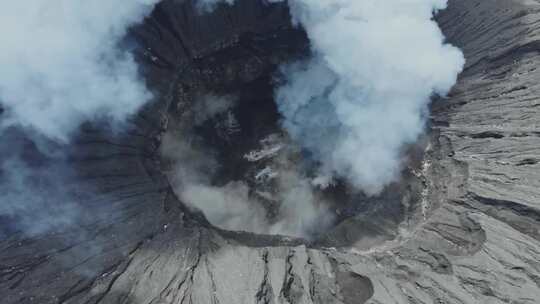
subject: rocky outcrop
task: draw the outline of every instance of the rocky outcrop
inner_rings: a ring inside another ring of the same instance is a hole
[[[420,199],[390,236],[379,239],[355,226],[354,237],[334,248],[293,239],[222,231],[209,225],[201,215],[184,207],[175,196],[160,169],[158,150],[161,135],[168,126],[168,116],[175,111],[179,97],[188,98],[199,86],[226,87],[233,83],[250,81],[266,73],[273,65],[303,52],[306,41],[301,31],[291,28],[285,5],[246,0],[229,9],[219,9],[211,15],[198,16],[189,2],[169,0],[160,4],[152,16],[133,33],[144,45],[139,54],[147,77],[158,98],[135,118],[129,131],[112,136],[90,125],[84,127],[71,152],[78,176],[73,182],[86,191],[78,199],[86,215],[77,227],[32,237],[17,232],[0,241],[0,293],[3,303],[370,303],[536,303],[540,300],[540,151],[539,54],[540,4],[527,0],[449,0],[449,8],[437,17],[450,42],[463,48],[468,64],[449,97],[433,104],[432,127],[423,161],[417,173],[423,185]],[[375,230],[387,228],[383,222],[371,222]]]

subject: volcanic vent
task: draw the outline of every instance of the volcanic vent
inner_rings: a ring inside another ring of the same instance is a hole
[[[265,47],[266,54],[246,53],[272,64],[261,65],[250,61],[231,62],[230,58],[202,58],[201,62],[213,62],[209,68],[213,82],[201,78],[185,77],[177,83],[167,115],[167,129],[163,135],[160,148],[161,156],[161,167],[168,177],[175,192],[181,201],[196,212],[201,211],[212,224],[224,229],[269,234],[278,234],[306,238],[312,241],[319,239],[336,244],[344,241],[339,233],[325,237],[336,225],[343,224],[350,235],[368,233],[390,238],[396,235],[398,225],[420,209],[423,177],[420,173],[426,143],[419,142],[409,148],[409,166],[404,170],[402,179],[386,188],[381,195],[367,196],[342,180],[329,181],[315,176],[316,161],[290,138],[281,125],[283,118],[278,111],[274,98],[280,60],[305,55],[305,38],[301,31],[284,32],[269,45],[288,45],[286,50]],[[226,70],[227,65],[243,71],[249,71],[248,79],[229,79],[219,70]],[[240,37],[239,48],[262,49],[252,37]]]

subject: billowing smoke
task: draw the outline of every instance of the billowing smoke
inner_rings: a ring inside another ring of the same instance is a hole
[[[72,135],[83,122],[103,118],[117,126],[153,97],[138,74],[137,66],[124,38],[129,27],[143,20],[158,0],[54,0],[30,0],[26,1],[5,1],[0,12],[0,124],[0,191],[2,195],[0,210],[0,238],[13,231],[34,235],[56,229],[62,229],[78,222],[81,215],[77,200],[82,190],[66,157],[66,148]],[[73,187],[79,192],[73,194]]]
[[[158,0],[120,0],[116,1],[102,0],[61,0],[55,1],[32,0],[28,1],[10,1],[4,4],[0,13],[0,44],[2,48],[0,55],[0,103],[6,112],[1,122],[2,127],[16,125],[33,129],[50,138],[60,141],[67,141],[70,135],[82,121],[91,120],[97,117],[107,117],[119,122],[137,111],[139,107],[149,100],[152,96],[138,75],[137,67],[131,54],[123,48],[119,48],[119,44],[130,26],[141,21]]]
[[[444,43],[444,38],[436,23],[432,19],[434,11],[445,8],[445,0],[391,0],[386,1],[368,0],[361,1],[351,0],[330,1],[308,0],[295,0],[290,2],[293,17],[306,29],[312,45],[313,57],[305,62],[292,64],[282,69],[287,82],[277,90],[277,101],[284,118],[284,126],[295,140],[308,149],[321,164],[321,174],[346,178],[351,183],[368,194],[375,194],[399,176],[401,161],[401,150],[404,144],[414,142],[423,130],[428,103],[433,94],[445,95],[454,83],[465,61],[459,50]]]
[[[228,96],[201,95],[194,99],[193,106],[187,107],[179,121],[170,122],[173,126],[164,134],[160,150],[167,165],[165,169],[175,192],[184,204],[194,209],[202,211],[210,223],[223,229],[245,231],[257,233],[287,235],[301,237],[309,237],[314,231],[323,227],[332,220],[321,198],[316,195],[310,181],[289,157],[292,153],[287,152],[289,145],[284,144],[282,138],[273,134],[262,140],[262,146],[242,156],[247,164],[259,169],[246,175],[245,179],[235,180],[216,179],[224,165],[217,156],[224,147],[211,144],[195,129],[207,124],[225,141],[239,131],[234,112],[236,103],[234,97]],[[263,186],[273,185],[268,190]]]
[[[327,180],[336,177],[343,178],[367,194],[377,194],[388,184],[400,176],[402,158],[401,151],[405,144],[414,142],[423,131],[427,114],[427,106],[434,95],[445,95],[453,85],[464,64],[464,58],[459,50],[445,43],[444,37],[433,18],[435,11],[446,8],[446,0],[326,0],[289,0],[293,22],[305,28],[311,43],[312,55],[309,60],[290,64],[282,68],[283,84],[276,89],[276,101],[284,118],[283,125],[293,139],[302,145],[320,164],[320,177]]]

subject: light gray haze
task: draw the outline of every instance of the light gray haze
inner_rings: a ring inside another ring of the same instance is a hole
[[[57,0],[53,1],[41,0],[30,0],[26,1],[7,1],[0,11],[0,44],[2,49],[0,53],[0,102],[7,112],[7,116],[1,122],[3,126],[16,125],[33,129],[50,138],[65,142],[82,121],[89,120],[99,117],[107,117],[118,123],[135,112],[152,97],[144,83],[138,76],[137,67],[131,54],[118,48],[118,44],[125,35],[128,27],[142,21],[143,17],[150,12],[157,0]]]

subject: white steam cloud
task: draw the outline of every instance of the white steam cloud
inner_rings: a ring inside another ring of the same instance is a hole
[[[99,118],[105,118],[114,124],[121,123],[152,97],[138,73],[137,66],[131,53],[121,44],[130,26],[142,21],[159,0],[28,0],[24,1],[4,1],[0,14],[0,117],[0,190],[1,194],[0,213],[0,239],[19,231],[30,236],[79,224],[84,214],[79,198],[86,189],[77,183],[71,164],[66,160],[65,145],[82,122]]]
[[[98,117],[107,117],[118,123],[138,110],[140,106],[150,99],[151,95],[137,73],[137,67],[131,54],[118,48],[118,44],[130,26],[140,22],[159,0],[57,0],[53,1],[41,0],[29,0],[27,1],[10,1],[4,4],[0,13],[0,44],[2,48],[0,55],[0,103],[5,109],[7,116],[0,122],[3,127],[15,125],[36,130],[47,137],[60,141],[67,141],[69,136],[81,122]]]
[[[458,49],[445,43],[444,37],[433,18],[434,13],[446,7],[447,0],[288,0],[293,20],[304,27],[310,39],[313,56],[310,60],[291,64],[281,69],[286,82],[276,90],[276,100],[284,119],[283,126],[297,142],[310,152],[321,165],[320,173],[323,178],[341,177],[368,194],[377,194],[387,185],[399,177],[402,159],[401,150],[405,144],[414,142],[424,129],[427,107],[433,94],[444,95],[451,89],[464,64],[464,57]]]
[[[433,18],[434,11],[445,8],[446,0],[326,0],[292,0],[290,4],[295,21],[301,23],[306,30],[310,39],[314,56],[310,61],[291,65],[283,69],[288,82],[277,90],[277,102],[284,117],[284,126],[295,140],[308,149],[321,164],[322,174],[343,177],[360,189],[369,194],[377,194],[386,185],[398,177],[401,163],[401,150],[404,144],[414,142],[424,129],[426,109],[433,94],[445,95],[453,85],[464,64],[463,54],[457,49],[444,43],[444,37]]]

